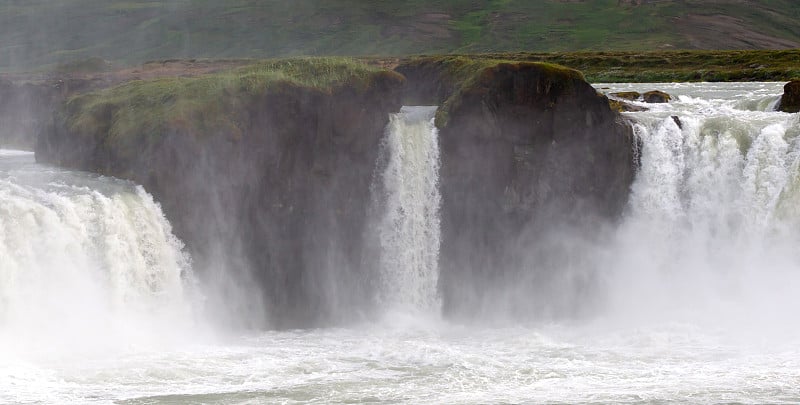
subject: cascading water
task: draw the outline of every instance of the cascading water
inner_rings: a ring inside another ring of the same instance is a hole
[[[644,104],[650,111],[630,114],[635,132],[642,140],[642,166],[632,191],[629,211],[618,233],[615,258],[610,267],[615,269],[611,297],[623,314],[638,310],[641,317],[664,316],[706,321],[738,323],[745,319],[755,322],[788,315],[786,309],[800,304],[795,291],[800,285],[800,260],[795,247],[800,240],[800,193],[797,187],[800,183],[800,131],[798,116],[770,111],[776,99],[771,85],[716,85],[706,84],[662,85],[679,96],[672,103],[662,105]]]
[[[409,310],[438,312],[440,304],[437,292],[440,234],[439,151],[437,130],[433,123],[436,107],[403,107],[400,113],[392,115],[383,142],[378,168],[380,175],[373,186],[381,215],[379,227],[380,253],[380,284],[379,299],[387,308]]]
[[[395,316],[374,324],[336,328],[260,332],[208,342],[192,338],[178,345],[143,346],[141,336],[156,338],[178,328],[191,316],[193,298],[188,265],[158,208],[146,193],[126,182],[35,165],[31,156],[0,156],[0,323],[0,403],[356,403],[800,403],[800,333],[795,312],[800,304],[800,167],[800,116],[767,111],[782,89],[778,83],[610,85],[615,90],[665,90],[677,98],[667,105],[643,104],[651,111],[627,114],[642,140],[641,165],[625,217],[597,246],[573,245],[591,257],[592,285],[603,299],[575,305],[598,305],[596,318],[501,327],[476,324],[454,325],[440,319],[416,324]],[[436,252],[438,248],[437,134],[430,122],[434,109],[404,108],[389,124],[374,183],[376,226],[378,293],[386,312],[395,309],[416,319],[438,308]],[[85,340],[96,344],[125,339],[124,350],[106,350],[103,356],[64,356]],[[554,295],[570,286],[554,286]],[[564,243],[576,241],[567,233]]]
[[[192,323],[191,272],[189,261],[182,251],[182,243],[172,235],[170,226],[151,196],[142,189],[123,181],[45,167],[34,163],[32,153],[0,151],[0,339],[5,349],[24,351],[28,349],[78,352],[116,345],[145,344],[169,336],[171,332]]]

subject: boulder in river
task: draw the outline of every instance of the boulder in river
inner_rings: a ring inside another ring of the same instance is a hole
[[[641,96],[642,95],[638,92],[632,91],[628,91],[624,92],[620,92],[610,93],[609,95],[616,98],[634,101],[638,100]]]
[[[609,98],[609,105],[612,110],[619,112],[639,112],[648,111],[648,108],[636,105],[620,100]]]
[[[778,109],[780,111],[791,113],[800,112],[800,79],[796,79],[791,81],[784,86],[784,93],[781,99]]]
[[[666,103],[671,100],[671,96],[663,91],[656,90],[646,92],[642,96],[643,100],[648,103]]]

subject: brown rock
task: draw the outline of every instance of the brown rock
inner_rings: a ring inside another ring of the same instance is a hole
[[[614,221],[624,209],[635,171],[634,138],[630,129],[609,106],[608,100],[578,75],[536,64],[502,63],[484,70],[472,84],[461,90],[459,103],[449,103],[447,124],[440,128],[442,215],[442,235],[440,281],[446,312],[452,316],[471,316],[486,309],[485,303],[501,301],[521,311],[520,316],[539,314],[546,308],[549,314],[571,311],[570,297],[553,293],[553,286],[575,282],[564,271],[566,258],[581,254],[573,245],[559,243],[568,239],[556,237],[567,228],[588,236],[600,228],[599,224]]]
[[[795,113],[800,112],[800,79],[796,79],[791,81],[784,86],[784,93],[781,99],[778,109],[780,111],[791,113]]]
[[[629,91],[631,92],[622,92],[610,93],[609,95],[613,97],[632,101],[638,100],[641,96],[641,94],[637,92],[633,91]]]
[[[671,100],[671,96],[664,92],[656,90],[647,92],[642,95],[643,100],[648,103],[666,103]]]
[[[613,99],[609,98],[609,105],[612,110],[619,112],[639,112],[648,111],[648,108],[639,106],[620,100]]]

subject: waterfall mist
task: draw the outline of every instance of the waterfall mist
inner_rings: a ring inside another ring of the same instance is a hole
[[[609,247],[604,261],[609,313],[623,322],[684,321],[735,329],[739,334],[775,338],[787,332],[798,333],[791,310],[800,304],[796,291],[800,285],[800,259],[796,247],[800,237],[797,185],[800,180],[800,128],[797,115],[772,112],[777,91],[773,85],[686,85],[669,85],[669,91],[678,94],[678,99],[665,106],[651,106],[651,112],[631,114],[635,131],[642,141],[642,165],[633,187],[628,210]]]
[[[638,167],[625,210],[616,223],[595,220],[585,205],[564,200],[542,205],[535,218],[501,224],[504,232],[492,233],[505,253],[494,263],[479,262],[492,255],[480,241],[463,244],[457,255],[457,268],[474,269],[449,278],[439,288],[450,289],[455,300],[445,303],[460,320],[482,324],[535,324],[576,321],[633,327],[671,322],[697,324],[761,338],[779,338],[786,332],[798,333],[790,311],[800,303],[795,292],[800,286],[800,257],[795,248],[800,237],[798,201],[800,150],[798,116],[772,111],[781,91],[779,84],[699,84],[602,85],[615,89],[608,91],[662,89],[676,96],[669,104],[636,103],[650,111],[624,114],[637,138],[635,154]],[[476,222],[468,217],[458,222],[449,237],[457,239],[497,224]],[[497,168],[475,161],[475,173],[498,172]],[[450,189],[449,194],[454,202],[470,190]],[[565,177],[550,171],[546,180],[554,184]],[[508,197],[508,190],[496,190],[496,196]],[[477,202],[490,210],[492,202]],[[483,145],[485,155],[493,152]]]
[[[372,191],[374,202],[373,210],[377,211],[376,236],[379,242],[379,281],[378,301],[385,309],[439,314],[440,300],[437,292],[439,271],[438,267],[440,236],[439,150],[437,132],[433,122],[437,107],[403,107],[401,112],[392,116],[383,140]]]
[[[563,139],[505,149],[482,138],[460,156],[432,124],[434,107],[406,107],[389,118],[384,133],[373,138],[375,154],[333,165],[317,157],[349,156],[309,131],[259,132],[267,141],[234,148],[225,140],[198,152],[189,137],[173,137],[152,162],[167,159],[176,169],[151,182],[155,191],[167,183],[178,200],[156,202],[143,188],[127,181],[35,163],[30,153],[0,152],[0,402],[105,402],[128,403],[199,402],[332,402],[545,403],[679,402],[798,403],[799,335],[793,312],[800,302],[797,243],[800,238],[800,116],[769,111],[778,91],[777,84],[657,85],[677,97],[671,104],[647,105],[651,111],[625,114],[636,137],[638,172],[618,223],[598,219],[591,198],[568,199],[577,190],[562,183],[575,172],[571,152],[580,147]],[[542,198],[535,216],[515,216],[497,225],[478,215],[465,218],[456,232],[446,233],[444,223],[453,220],[444,194],[452,198],[479,192],[489,197],[470,201],[479,209],[515,210],[498,202]],[[480,182],[464,188],[458,181],[485,173],[508,174],[505,156],[519,161],[539,150],[548,150],[546,172],[526,165],[518,178],[540,186],[544,194],[516,193],[532,189]],[[455,257],[442,254],[448,237],[470,241]],[[469,170],[460,173],[451,164],[454,157],[465,158]],[[175,235],[191,236],[194,247],[187,249]],[[334,326],[294,329],[293,325]],[[504,257],[486,246],[499,246]]]
[[[129,345],[147,345],[182,340],[190,330],[200,331],[197,327],[202,315],[202,296],[197,287],[189,259],[183,252],[183,245],[172,233],[171,227],[152,197],[140,187],[123,181],[102,178],[84,173],[53,170],[33,164],[33,154],[0,151],[0,293],[0,338],[5,352],[34,353],[83,353],[106,349],[123,349]]]

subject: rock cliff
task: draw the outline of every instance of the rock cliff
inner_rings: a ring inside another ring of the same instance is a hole
[[[778,109],[780,111],[792,113],[800,112],[800,80],[792,80],[784,86],[784,93],[781,99]]]
[[[557,289],[582,294],[593,276],[590,263],[578,263],[584,255],[582,242],[589,238],[601,238],[603,225],[614,223],[623,210],[635,172],[634,138],[630,129],[609,106],[608,99],[594,90],[577,71],[541,63],[483,63],[469,67],[462,64],[433,59],[421,59],[398,69],[409,77],[411,90],[428,87],[420,79],[446,84],[428,98],[446,98],[439,114],[441,152],[442,234],[440,287],[447,312],[455,316],[471,316],[486,311],[500,311],[521,316],[574,313],[572,297],[551,295],[548,290],[557,285],[573,287]],[[448,75],[466,75],[462,85],[447,95],[448,80],[436,79],[436,70]]]
[[[390,113],[399,110],[403,78],[396,73],[374,70],[347,62],[315,60],[291,60],[220,76],[138,82],[72,99],[38,140],[37,160],[104,173],[133,180],[145,186],[158,199],[180,238],[187,243],[200,276],[231,279],[234,284],[219,300],[232,301],[242,298],[233,296],[253,284],[259,285],[262,302],[250,299],[244,301],[266,307],[266,318],[261,323],[274,327],[298,327],[343,320],[371,300],[363,237],[370,187],[381,138]]]
[[[273,327],[297,327],[344,321],[367,314],[372,307],[377,273],[368,230],[370,192],[382,135],[390,113],[398,110],[402,102],[441,105],[437,115],[441,152],[442,232],[440,289],[448,315],[469,316],[489,308],[513,314],[572,313],[571,297],[548,294],[549,288],[566,282],[577,295],[592,281],[590,272],[574,264],[583,257],[582,240],[602,237],[602,228],[616,220],[625,205],[634,173],[634,140],[629,128],[577,71],[549,64],[446,57],[415,59],[390,72],[340,60],[282,60],[207,76],[139,81],[70,99],[41,133],[36,151],[38,160],[127,178],[143,184],[161,203],[178,236],[186,242],[197,269],[206,278],[232,279],[232,287],[211,303],[215,305],[238,300],[236,293],[256,284],[260,300],[246,299],[242,312],[267,308],[263,323]]]

